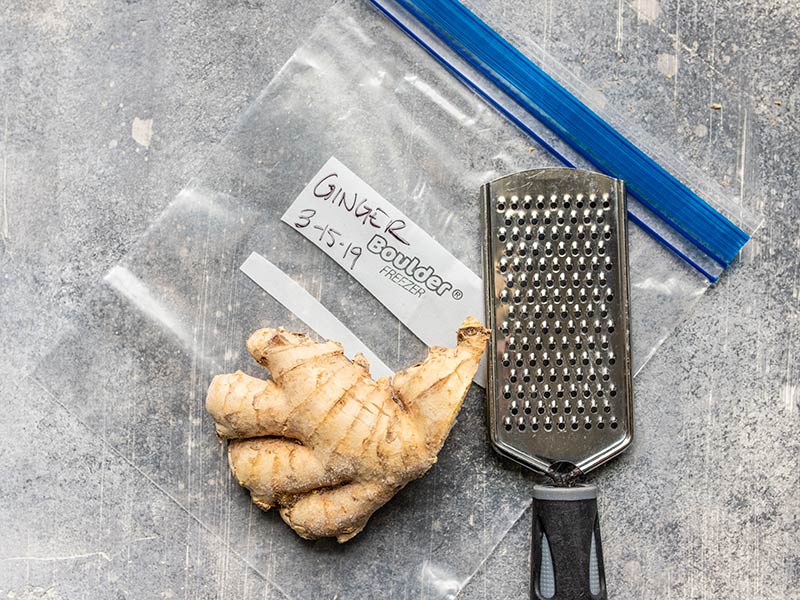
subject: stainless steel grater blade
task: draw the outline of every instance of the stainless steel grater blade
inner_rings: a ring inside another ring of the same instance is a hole
[[[497,451],[529,467],[557,478],[585,473],[620,453],[631,441],[633,435],[629,322],[629,295],[625,192],[623,182],[600,174],[572,169],[557,168],[528,171],[504,177],[483,186],[483,207],[487,320],[491,333],[488,398],[490,437]]]
[[[490,437],[497,451],[550,477],[555,485],[535,485],[532,504],[531,597],[537,600],[607,600],[606,588],[595,486],[575,484],[577,478],[621,452],[631,442],[633,433],[629,316],[629,292],[625,191],[623,182],[600,174],[571,169],[540,169],[507,176],[483,186],[484,255],[487,322],[491,332],[488,395]]]

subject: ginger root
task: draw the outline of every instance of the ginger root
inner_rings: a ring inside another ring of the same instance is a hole
[[[214,377],[208,392],[206,407],[215,420],[218,437],[228,440],[229,463],[238,482],[249,490],[254,503],[265,510],[277,505],[284,521],[304,539],[335,537],[341,543],[361,532],[371,515],[411,480],[420,477],[432,466],[452,426],[480,362],[489,333],[475,318],[467,318],[457,332],[457,347],[450,349],[432,347],[425,361],[376,382],[370,377],[366,360],[360,354],[352,362],[345,357],[341,344],[332,341],[316,342],[306,336],[281,329],[261,329],[247,340],[247,349],[256,361],[270,371],[273,380],[262,380],[239,372]]]

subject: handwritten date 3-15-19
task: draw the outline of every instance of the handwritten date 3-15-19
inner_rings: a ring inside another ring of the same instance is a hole
[[[352,259],[349,267],[350,271],[354,268],[359,258],[362,254],[362,246],[352,245],[352,242],[345,243],[345,240],[340,240],[342,233],[328,225],[312,224],[313,219],[316,215],[316,209],[308,208],[301,210],[297,220],[293,225],[298,229],[303,229],[309,226],[314,230],[319,231],[319,236],[316,241],[330,249],[337,247],[343,248],[342,258],[347,259],[349,255]]]

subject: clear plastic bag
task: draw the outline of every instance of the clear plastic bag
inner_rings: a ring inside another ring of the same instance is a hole
[[[274,586],[276,595],[291,598],[319,597],[454,598],[529,504],[531,475],[493,454],[486,438],[483,391],[473,386],[437,464],[426,476],[410,485],[374,515],[363,532],[346,544],[301,541],[273,512],[259,512],[229,474],[225,453],[204,410],[205,392],[213,375],[238,369],[264,377],[243,348],[247,335],[259,327],[280,325],[304,332],[308,327],[238,270],[250,253],[257,251],[302,285],[392,369],[405,368],[424,357],[425,346],[343,269],[279,219],[289,205],[330,156],[336,156],[474,272],[480,273],[481,239],[478,189],[483,183],[516,170],[561,165],[366,4],[347,2],[336,5],[248,110],[199,175],[178,196],[128,256],[108,273],[93,299],[86,323],[63,338],[34,374],[64,404]],[[708,282],[635,226],[630,233],[634,364],[641,368]]]

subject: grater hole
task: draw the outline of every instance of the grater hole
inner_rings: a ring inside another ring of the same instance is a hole
[[[531,425],[532,432],[533,431],[538,431],[539,427],[539,425],[538,423],[534,421]]]
[[[550,423],[545,423],[544,428],[547,431],[551,431],[552,429],[552,424]]]
[[[516,196],[512,196],[511,199],[510,204],[510,208],[514,210],[518,209],[518,197]]]
[[[618,428],[618,424],[616,421],[612,421],[610,424],[610,426],[612,429],[616,429]]]
[[[510,423],[505,423],[504,427],[506,431],[511,431],[512,427],[512,424]]]
[[[612,397],[615,397],[617,394],[617,390],[615,389],[611,389],[610,392],[609,392]]]
[[[592,405],[590,408],[590,412],[593,413],[597,413],[598,411],[598,409],[596,405]]]
[[[603,410],[605,413],[609,413],[611,412],[611,408],[609,405],[605,405],[603,409]]]
[[[497,198],[496,207],[497,211],[499,212],[503,212],[506,210],[506,206],[505,197],[501,196]]]
[[[606,424],[602,421],[601,421],[597,423],[597,428],[600,429],[604,429],[605,425]]]
[[[532,200],[530,196],[526,195],[523,200],[523,204],[522,205],[523,209],[527,210],[531,208],[531,206]]]
[[[567,425],[563,422],[559,422],[558,424],[558,428],[560,431],[564,431],[566,426]]]
[[[553,210],[554,209],[558,206],[558,197],[554,194],[552,194],[550,200],[550,206]]]
[[[592,427],[592,425],[590,421],[587,421],[584,426],[584,427],[586,430],[590,430]]]
[[[524,422],[520,422],[518,426],[519,431],[525,431],[526,426],[525,426]]]
[[[571,424],[571,428],[573,431],[577,430],[579,426],[577,422],[572,422]]]

